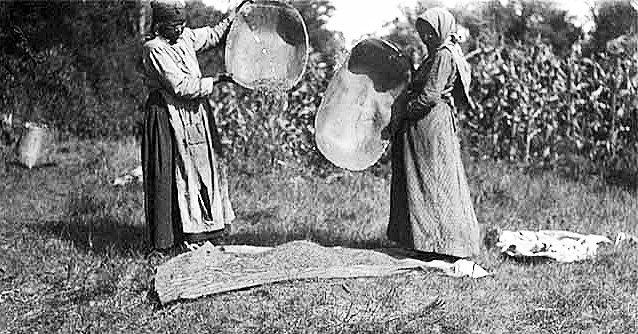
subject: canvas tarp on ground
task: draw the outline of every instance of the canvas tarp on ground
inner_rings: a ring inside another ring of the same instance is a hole
[[[318,278],[324,279],[335,278],[375,277],[404,273],[410,270],[438,270],[452,276],[467,276],[475,278],[487,276],[487,272],[473,262],[465,260],[460,260],[453,263],[437,260],[427,262],[392,254],[392,249],[386,251],[337,247],[324,247],[308,241],[294,241],[273,248],[238,246],[216,247],[208,243],[196,250],[182,254],[159,266],[155,278],[155,289],[162,304],[182,299],[194,299],[202,296],[232,291],[278,282]]]

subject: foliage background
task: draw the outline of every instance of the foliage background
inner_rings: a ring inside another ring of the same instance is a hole
[[[612,54],[605,50],[606,41],[621,34],[635,34],[637,17],[628,1],[597,1],[591,12],[597,28],[587,36],[566,13],[551,2],[510,1],[504,6],[497,0],[453,9],[460,24],[469,30],[469,37],[463,46],[471,57],[474,74],[473,96],[478,103],[478,109],[462,111],[464,147],[475,157],[504,160],[545,167],[576,167],[594,171],[635,170],[638,160],[638,97],[638,63],[626,53]],[[0,4],[0,75],[7,79],[0,81],[0,111],[13,114],[16,120],[46,122],[65,135],[87,138],[117,138],[139,135],[142,127],[142,107],[147,93],[138,69],[140,49],[150,20],[150,11],[145,1],[55,1],[5,1]],[[307,24],[312,48],[309,64],[303,82],[289,93],[289,108],[281,111],[249,91],[229,84],[220,85],[210,99],[215,107],[229,160],[238,166],[245,165],[246,158],[271,166],[286,164],[326,171],[333,167],[315,150],[313,121],[323,94],[335,68],[346,52],[341,35],[324,27],[334,8],[328,0],[291,0],[303,15]],[[427,8],[441,3],[425,0],[415,8],[404,8],[407,20],[390,22],[387,36],[418,61],[425,53],[412,28],[415,17]],[[218,22],[223,14],[194,0],[188,4],[188,24],[195,27]],[[223,47],[199,56],[203,71],[207,76],[223,71]],[[385,157],[372,170],[384,169]]]

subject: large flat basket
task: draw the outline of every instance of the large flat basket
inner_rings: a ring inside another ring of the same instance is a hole
[[[307,29],[302,17],[296,9],[288,4],[275,1],[260,1],[243,6],[231,26],[226,44],[225,55],[226,70],[233,75],[234,81],[243,86],[250,89],[277,84],[281,89],[288,90],[300,81],[304,73],[308,58],[309,43]]]
[[[392,104],[409,82],[411,73],[411,61],[392,44],[380,39],[367,39],[360,42],[354,47],[329,84],[315,119],[315,137],[318,148],[325,157],[337,166],[356,171],[368,168],[380,159],[389,142],[381,139],[381,130],[389,124]]]

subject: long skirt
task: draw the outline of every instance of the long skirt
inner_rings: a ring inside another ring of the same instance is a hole
[[[150,94],[145,107],[145,123],[142,141],[142,162],[144,182],[145,215],[151,247],[155,249],[168,249],[185,241],[196,242],[220,237],[224,231],[222,230],[211,232],[192,234],[184,233],[179,210],[175,171],[178,154],[168,109],[164,100],[160,93],[156,91]],[[222,200],[225,217],[234,217],[228,194],[227,176],[223,168],[219,168]],[[216,153],[221,151],[214,122],[210,121],[211,133],[215,134],[214,143]]]
[[[405,247],[425,252],[430,252],[461,257],[469,257],[478,254],[480,246],[479,226],[476,218],[460,153],[460,146],[456,131],[451,107],[445,103],[439,103],[422,119],[407,122],[405,130],[398,133],[393,141],[391,155],[392,165],[390,219],[387,234],[390,239]]]

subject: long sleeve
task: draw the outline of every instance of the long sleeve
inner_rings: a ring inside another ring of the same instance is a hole
[[[454,61],[451,53],[446,49],[440,49],[434,56],[432,63],[426,76],[424,85],[416,94],[414,98],[409,104],[405,111],[405,118],[411,119],[423,117],[421,116],[440,101],[441,103],[444,89],[454,71]]]
[[[176,96],[184,98],[195,98],[204,97],[211,94],[213,90],[214,82],[214,78],[202,78],[188,74],[181,69],[176,62],[175,57],[176,51],[169,46],[157,45],[145,48],[144,56],[143,60],[145,69],[149,78],[158,82],[160,86]]]
[[[222,41],[226,34],[229,28],[233,18],[229,16],[223,20],[213,27],[208,27],[210,26],[194,29],[189,29],[189,35],[188,37],[192,40],[193,46],[196,52],[206,50],[216,46]]]

